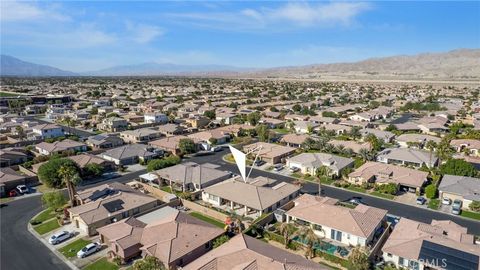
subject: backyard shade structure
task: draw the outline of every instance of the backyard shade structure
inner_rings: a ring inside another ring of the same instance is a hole
[[[139,176],[139,178],[148,182],[152,182],[158,179],[158,176],[154,174],[150,173],[145,173],[147,174],[143,174]]]

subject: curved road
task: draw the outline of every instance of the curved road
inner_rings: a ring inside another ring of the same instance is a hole
[[[0,227],[1,233],[0,237],[1,241],[0,250],[0,269],[10,270],[35,269],[62,270],[71,269],[64,263],[27,230],[27,226],[30,219],[42,210],[41,196],[31,196],[33,197],[24,198],[6,203],[7,206],[0,208]]]

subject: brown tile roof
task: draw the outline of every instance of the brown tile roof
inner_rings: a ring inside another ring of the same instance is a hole
[[[418,260],[419,258],[420,250],[424,241],[427,241],[459,250],[480,256],[480,246],[473,243],[473,235],[468,235],[466,228],[460,226],[451,221],[441,221],[433,220],[432,224],[428,224],[419,222],[404,218],[402,218],[395,226],[393,231],[385,243],[382,249],[383,252],[389,253],[412,260]]]
[[[381,209],[360,204],[355,208],[353,209],[337,205],[338,200],[327,197],[317,197],[309,194],[305,194],[295,200],[295,206],[287,212],[287,215],[293,216],[319,225],[323,225],[335,229],[354,235],[367,238],[374,232],[376,228],[382,221],[387,214],[386,210]]]
[[[270,245],[261,241],[243,234],[234,237],[228,242],[213,250],[194,261],[183,268],[185,270],[232,270],[249,269],[272,270],[302,270],[327,269],[327,268],[306,259],[300,256]]]
[[[421,171],[404,167],[376,162],[367,162],[358,168],[353,172],[349,174],[349,177],[356,177],[363,178],[365,182],[373,178],[375,182],[380,183],[393,183],[406,185],[418,187],[421,187],[427,179],[428,173]]]
[[[281,200],[296,192],[300,189],[299,187],[285,182],[282,182],[272,187],[259,186],[252,183],[244,183],[243,181],[231,179],[219,183],[209,187],[205,188],[204,192],[210,194],[233,201],[257,210],[263,210],[275,204]]]
[[[130,187],[116,182],[106,184],[91,188],[77,193],[77,196],[84,201],[84,204],[71,208],[68,211],[75,215],[79,215],[86,224],[91,224],[107,218],[111,215],[115,215],[156,201],[156,199],[137,191]],[[109,208],[109,204],[114,204],[113,208]]]

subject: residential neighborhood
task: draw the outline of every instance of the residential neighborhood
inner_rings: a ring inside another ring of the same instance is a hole
[[[64,1],[0,0],[0,270],[480,270],[480,1],[230,1],[164,1]]]

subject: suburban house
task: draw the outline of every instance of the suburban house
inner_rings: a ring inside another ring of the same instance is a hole
[[[336,147],[342,147],[346,149],[350,149],[355,153],[360,153],[361,149],[365,149],[369,151],[373,148],[372,147],[371,144],[367,142],[363,143],[359,143],[354,141],[334,140],[335,139],[331,140],[328,143]]]
[[[334,132],[336,135],[340,135],[345,134],[351,131],[351,127],[345,125],[335,124],[326,124],[328,125],[321,126],[321,129]]]
[[[315,175],[318,168],[322,166],[326,166],[330,171],[330,175],[335,176],[340,176],[343,170],[347,168],[353,168],[354,160],[350,158],[341,157],[341,156],[323,153],[303,153],[296,156],[287,159],[286,166],[290,168],[298,168],[304,174]]]
[[[280,128],[284,127],[286,121],[273,118],[262,117],[259,121],[259,123],[266,125],[268,128],[273,129]]]
[[[121,138],[116,135],[112,134],[100,134],[92,136],[91,136],[86,140],[86,144],[91,147],[95,149],[105,149],[114,148],[120,146],[124,144],[124,142]]]
[[[216,121],[222,122],[227,125],[229,125],[233,123],[233,120],[236,116],[237,115],[233,113],[221,112],[217,112],[215,118]]]
[[[224,234],[223,230],[188,214],[167,206],[137,217],[131,217],[104,227],[98,230],[102,243],[108,244],[110,257],[119,257],[125,262],[137,256],[153,256],[159,259],[167,268],[172,270],[180,268],[206,253],[212,249],[214,240]]]
[[[195,260],[181,269],[186,270],[209,270],[213,269],[218,270],[249,269],[294,270],[324,270],[328,268],[307,259],[301,256],[279,248],[244,234],[240,234],[230,239],[227,243],[225,243]]]
[[[29,155],[28,151],[23,149],[24,148],[3,148],[5,149],[0,149],[0,167],[8,167],[14,165],[21,164],[27,161],[28,161],[30,155]]]
[[[102,158],[107,160],[112,161],[117,165],[127,165],[136,164],[140,162],[147,162],[150,160],[160,156],[160,152],[156,151],[150,146],[139,144],[131,144],[125,145],[120,147],[111,149],[101,154]]]
[[[158,127],[159,132],[163,135],[166,136],[170,136],[179,135],[185,133],[185,128],[181,126],[176,124],[168,123],[169,124],[165,124]]]
[[[101,123],[97,125],[98,129],[103,130],[110,132],[117,132],[121,131],[126,130],[128,126],[128,122],[124,119],[119,117],[108,117],[110,118],[103,119]]]
[[[172,186],[174,185],[180,187],[182,191],[197,191],[232,177],[230,173],[219,169],[219,166],[212,164],[199,164],[192,162],[186,162],[179,164],[152,172],[158,176],[159,185],[168,185]]]
[[[243,149],[246,152],[252,151],[252,156],[258,152],[261,159],[271,164],[275,164],[283,162],[285,158],[286,158],[294,154],[296,149],[292,147],[284,146],[279,145],[270,143],[262,142],[259,142],[244,146]]]
[[[447,124],[450,121],[446,118],[441,116],[428,116],[422,118],[418,120],[418,126],[423,133],[433,135],[445,133],[449,131]]]
[[[270,181],[266,181],[260,177],[259,179],[254,179],[247,183],[240,180],[233,179],[224,181],[208,187],[203,190],[202,195],[202,200],[207,203],[211,204],[226,211],[235,211],[240,215],[248,215],[259,216],[265,213],[271,212],[287,203],[299,195],[300,187],[284,182],[279,183],[273,186],[269,185]]]
[[[286,134],[281,138],[280,142],[285,144],[290,147],[300,148],[305,141],[310,138],[311,138],[311,136],[306,134]]]
[[[480,245],[474,243],[474,235],[468,234],[466,228],[448,220],[432,220],[431,224],[423,223],[404,218],[401,218],[390,235],[382,248],[383,258],[385,262],[393,263],[399,269],[405,268],[414,270],[439,269],[460,269],[464,270],[469,269],[479,270]]]
[[[294,121],[294,126],[295,132],[303,134],[312,133],[314,129],[315,131],[320,125],[321,124],[317,124],[310,121]]]
[[[41,124],[32,127],[32,131],[35,136],[41,138],[41,139],[54,138],[61,137],[65,135],[63,128],[57,125],[53,124]]]
[[[188,137],[200,142],[200,141],[205,142],[210,144],[213,140],[216,144],[223,144],[229,141],[230,139],[230,133],[222,131],[223,130],[214,129],[190,134],[189,133]]]
[[[164,124],[168,123],[168,116],[162,113],[154,112],[156,113],[148,113],[144,114],[144,122],[148,124]]]
[[[181,139],[192,139],[196,145],[198,151],[199,147],[199,141],[194,138],[190,138],[186,136],[182,135],[175,135],[177,136],[173,136],[160,139],[149,142],[148,145],[149,145],[157,149],[159,149],[173,154],[176,155],[180,154],[179,144]]]
[[[387,211],[382,209],[359,204],[353,208],[346,207],[338,204],[338,200],[327,197],[321,197],[305,194],[294,200],[294,207],[286,212],[287,222],[293,222],[302,226],[310,226],[318,236],[336,242],[346,245],[357,246],[369,246],[378,232],[383,232],[383,227],[385,223]]]
[[[34,186],[38,184],[38,177],[33,174],[30,175],[26,174],[22,174],[8,167],[9,168],[0,168],[0,197],[7,196],[10,191],[15,189],[19,185]]]
[[[392,142],[395,136],[392,132],[369,128],[364,128],[366,129],[361,129],[360,132],[363,138],[364,138],[371,134],[375,136],[377,139],[382,140],[387,143],[388,143]]]
[[[132,216],[144,212],[151,210],[159,205],[159,201],[156,199],[140,192],[126,185],[121,184],[117,182],[105,184],[77,192],[75,199],[79,205],[68,209],[70,216],[70,220],[75,227],[85,232],[89,235],[93,235],[97,233],[97,229],[104,226]]]
[[[421,171],[400,166],[376,162],[367,162],[348,175],[348,181],[354,184],[371,183],[382,184],[395,183],[401,188],[407,188],[418,192],[427,181],[428,173]]]
[[[86,144],[81,142],[75,141],[68,139],[67,139],[60,141],[56,141],[52,143],[42,142],[38,144],[34,145],[37,152],[43,155],[50,155],[56,153],[62,153],[67,151],[72,152],[84,152],[88,150]]]
[[[311,122],[323,125],[336,124],[337,124],[341,121],[337,118],[331,117],[315,116],[311,116],[309,119]]]
[[[210,119],[202,116],[192,116],[194,117],[189,117],[185,119],[185,122],[191,126],[193,128],[203,128],[209,124],[210,123]]]
[[[120,134],[121,138],[127,143],[147,143],[151,141],[159,138],[162,136],[160,132],[160,131],[152,129],[153,128],[141,128],[139,129],[122,131]]]
[[[448,198],[453,201],[457,199],[462,201],[462,208],[467,209],[472,201],[480,201],[480,178],[469,177],[465,176],[444,175],[440,183],[438,188],[439,192],[439,196],[442,200],[444,198]]]
[[[455,148],[456,151],[459,152],[467,151],[467,153],[473,156],[480,156],[480,140],[470,139],[454,139],[456,140],[451,140],[450,145]]]
[[[412,133],[414,134],[403,134],[397,137],[396,136],[396,141],[399,146],[405,148],[411,147],[411,145],[418,144],[419,148],[423,148],[427,143],[428,141],[432,141],[438,144],[441,140],[441,138],[430,135],[422,134],[418,134]]]
[[[106,160],[98,156],[87,153],[82,153],[80,154],[64,157],[71,160],[75,162],[81,170],[85,169],[87,165],[91,164],[95,164],[100,165],[103,169],[104,173],[106,171],[111,171],[115,169],[116,167],[115,163],[111,161]],[[40,162],[42,163],[37,163],[32,165],[31,171],[37,174],[38,174],[38,170],[42,165],[46,163],[47,162]]]
[[[438,159],[436,155],[427,151],[408,148],[387,148],[380,152],[377,156],[377,161],[383,163],[389,164],[393,164],[407,166],[412,166],[416,168],[419,168],[426,165],[429,169],[435,167],[438,163]]]

